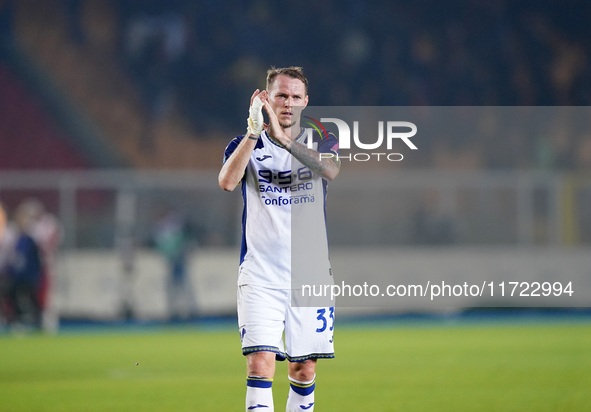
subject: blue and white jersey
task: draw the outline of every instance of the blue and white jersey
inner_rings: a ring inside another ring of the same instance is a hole
[[[242,179],[242,192],[244,203],[242,222],[242,239],[238,285],[256,285],[279,289],[295,288],[304,284],[321,284],[332,283],[326,228],[326,205],[327,181],[317,174],[312,172],[282,147],[275,143],[264,130],[259,137]],[[338,141],[333,133],[321,136],[313,132],[313,148],[320,153],[338,154]],[[224,162],[230,157],[244,136],[240,136],[233,139],[225,150]],[[308,130],[303,128],[296,141],[306,146]]]

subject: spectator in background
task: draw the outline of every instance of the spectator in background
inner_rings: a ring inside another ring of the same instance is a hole
[[[23,202],[17,209],[15,216],[17,228],[13,250],[9,250],[6,275],[7,283],[6,301],[8,305],[8,325],[25,326],[40,330],[42,310],[40,295],[41,286],[43,281],[43,263],[40,249],[31,234],[36,219],[35,210],[28,202]]]
[[[42,319],[43,330],[52,333],[56,332],[59,325],[59,316],[56,310],[53,299],[56,275],[56,255],[63,238],[63,230],[56,216],[48,212],[43,204],[36,199],[29,199],[23,203],[30,211],[33,221],[30,235],[34,239],[40,250],[43,263],[43,274],[39,292],[39,298],[41,306],[43,310]]]
[[[153,231],[153,242],[155,247],[166,260],[169,272],[167,278],[167,302],[170,319],[175,319],[191,316],[196,309],[194,293],[187,271],[187,263],[191,240],[191,229],[183,216],[172,208],[163,208],[158,214]]]

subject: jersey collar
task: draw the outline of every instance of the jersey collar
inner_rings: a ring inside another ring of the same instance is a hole
[[[274,145],[278,147],[283,148],[283,146],[278,143],[275,139],[273,139],[268,135],[266,130],[264,131],[263,132],[265,137]],[[298,136],[295,140],[296,141],[300,140],[302,136],[304,136],[306,132],[306,129],[304,128],[300,128],[300,132]]]

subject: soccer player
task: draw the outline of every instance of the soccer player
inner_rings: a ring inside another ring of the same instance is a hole
[[[325,199],[327,184],[339,174],[338,142],[334,134],[312,134],[313,149],[308,148],[308,135],[311,131],[300,126],[301,112],[308,103],[308,82],[299,66],[268,70],[266,90],[252,94],[247,133],[233,139],[225,150],[223,166],[219,175],[220,188],[231,192],[241,183],[244,204],[241,254],[238,281],[238,319],[243,353],[246,357],[247,373],[246,411],[273,411],[272,385],[275,369],[275,360],[287,360],[290,385],[286,411],[314,411],[315,374],[317,358],[334,358],[333,337],[334,307],[292,307],[291,296],[297,286],[292,281],[292,248],[300,240],[292,235],[296,213],[306,219],[298,222],[298,232],[305,225],[308,236],[297,250],[308,250],[313,257],[304,256],[301,260],[313,263],[313,267],[304,265],[315,279],[332,279],[328,254],[325,220]],[[264,125],[262,107],[268,115],[269,125]],[[285,332],[285,346],[282,336]]]

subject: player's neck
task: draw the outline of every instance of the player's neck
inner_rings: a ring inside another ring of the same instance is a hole
[[[282,128],[283,132],[293,140],[297,139],[300,134],[301,130],[300,125],[300,121],[298,120],[293,126],[285,128]]]

